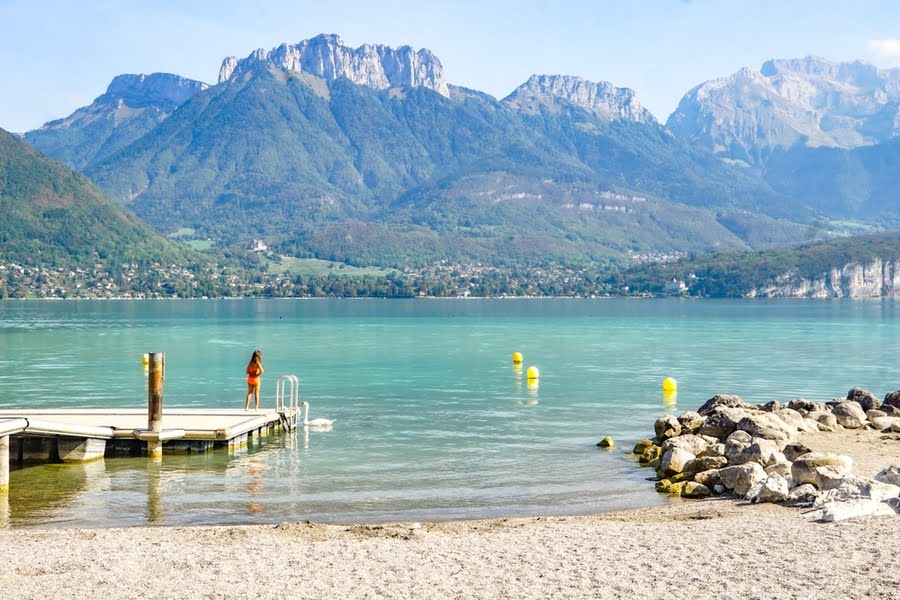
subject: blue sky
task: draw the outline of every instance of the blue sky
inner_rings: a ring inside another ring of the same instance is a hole
[[[364,43],[428,47],[441,59],[449,82],[481,90],[501,99],[534,73],[573,75],[635,89],[641,102],[664,122],[686,90],[703,81],[732,73],[744,66],[759,67],[764,60],[815,55],[836,61],[864,60],[884,68],[900,66],[900,1],[878,1],[616,0],[479,0],[282,1],[184,0],[0,0],[0,128],[22,132],[67,115],[102,94],[112,77],[124,73],[170,72],[214,84],[224,56],[245,56],[257,48],[271,49],[283,42],[297,42],[321,33],[337,33],[353,48]]]

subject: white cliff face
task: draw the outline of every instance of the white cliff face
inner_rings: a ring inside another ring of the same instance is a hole
[[[404,86],[429,88],[445,96],[449,96],[449,91],[441,63],[435,55],[425,48],[415,52],[409,45],[395,49],[382,45],[364,45],[355,49],[346,47],[342,39],[335,35],[321,35],[294,45],[284,44],[268,52],[260,49],[241,61],[231,56],[225,59],[220,69],[219,82],[224,82],[239,74],[261,68],[269,68],[287,72],[301,72],[308,73],[330,80],[344,77],[355,83],[379,89]]]
[[[767,61],[759,71],[745,68],[730,76],[706,82],[688,91],[665,125],[675,134],[700,143],[725,156],[755,162],[770,149],[796,145],[849,148],[879,143],[900,135],[900,68],[881,70],[863,62],[837,63],[814,57],[800,59]]]
[[[578,77],[555,75],[533,75],[502,101],[509,106],[519,111],[531,114],[538,112],[541,106],[552,106],[562,100],[584,108],[608,120],[622,119],[644,123],[653,123],[657,122],[651,113],[641,106],[634,91],[628,88],[618,88],[607,82],[591,82]]]
[[[900,298],[900,261],[892,259],[875,259],[866,265],[848,264],[841,268],[834,268],[819,278],[811,280],[799,277],[791,273],[783,275],[774,284],[753,290],[747,297],[843,298]]]

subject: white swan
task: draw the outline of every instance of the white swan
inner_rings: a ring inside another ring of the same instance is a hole
[[[305,427],[318,428],[326,428],[331,427],[334,422],[335,421],[323,418],[319,418],[311,420],[308,419],[309,403],[302,400],[301,404],[303,407],[303,424]]]

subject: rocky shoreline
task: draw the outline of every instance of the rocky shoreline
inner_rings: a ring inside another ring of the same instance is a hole
[[[750,405],[735,395],[715,395],[696,411],[687,411],[678,416],[664,415],[655,421],[653,438],[640,441],[632,450],[642,465],[657,470],[656,491],[691,498],[729,494],[752,503],[774,503],[811,509],[803,514],[807,519],[832,522],[860,516],[900,514],[900,460],[882,470],[872,478],[853,474],[853,457],[843,454],[813,451],[796,438],[805,433],[869,429],[900,441],[900,390],[887,394],[882,402],[868,390],[853,387],[844,398],[837,398],[826,404],[797,399],[784,404],[774,401],[758,406]]]

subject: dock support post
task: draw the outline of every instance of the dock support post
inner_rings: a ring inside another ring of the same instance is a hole
[[[151,432],[158,433],[162,431],[163,382],[165,375],[165,353],[149,353],[148,392],[148,428]],[[162,458],[163,442],[156,440],[147,442],[148,455],[152,458]]]
[[[9,434],[4,436],[0,436],[0,494],[5,495],[8,493],[9,487],[9,468],[10,460],[9,456],[10,440]]]

